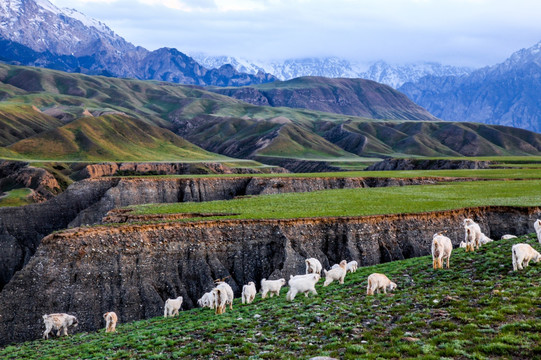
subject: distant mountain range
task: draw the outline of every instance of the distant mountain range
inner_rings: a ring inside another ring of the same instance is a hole
[[[0,5],[0,59],[8,63],[44,67],[65,71],[149,80],[160,80],[186,84],[228,86],[248,85],[274,81],[276,77],[262,73],[250,74],[240,73],[230,66],[225,65],[217,69],[207,69],[188,56],[175,49],[163,48],[153,51],[149,51],[139,46],[135,46],[116,34],[104,24],[72,9],[59,9],[47,0],[1,0]]]
[[[541,132],[541,42],[529,48],[517,51],[502,63],[474,71],[470,75],[456,76],[429,76],[421,78],[416,82],[404,84],[399,90],[405,93],[415,102],[424,107],[433,114],[441,119],[453,121],[469,121],[510,126]]]
[[[243,59],[229,56],[210,56],[195,52],[192,57],[206,68],[218,68],[226,64],[231,64],[237,71],[252,74],[260,72],[270,73],[281,80],[288,80],[299,77],[308,76],[313,76],[333,78],[359,78],[371,80],[397,88],[407,82],[414,82],[425,76],[462,76],[470,73],[472,69],[465,67],[458,67],[431,62],[427,62],[397,65],[392,65],[382,61],[374,62],[367,67],[367,65],[335,57],[289,59],[281,61],[273,61],[269,62]]]

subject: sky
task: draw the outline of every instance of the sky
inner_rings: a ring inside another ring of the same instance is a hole
[[[225,55],[267,61],[294,58],[334,56],[361,63],[369,63],[380,59],[395,64],[430,61],[459,66],[479,67],[500,63],[515,51],[532,46],[541,40],[541,1],[536,0],[266,0],[51,0],[56,6],[73,8],[103,22],[131,43],[153,50],[162,47],[173,47],[185,53],[201,52],[211,55]]]

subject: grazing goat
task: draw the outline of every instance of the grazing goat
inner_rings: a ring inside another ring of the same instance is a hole
[[[203,307],[214,308],[214,300],[212,291],[204,294],[197,302],[200,307]]]
[[[57,330],[57,336],[60,336],[62,332],[66,336],[68,335],[67,330],[70,325],[74,327],[78,326],[78,319],[74,316],[63,313],[55,313],[53,314],[43,315],[43,318],[46,329],[43,334],[43,339],[48,339],[49,333],[53,330]]]
[[[537,263],[541,260],[541,254],[528,244],[520,243],[521,244],[516,244],[512,246],[512,257],[513,269],[514,271],[521,270],[529,265],[529,262],[532,260]]]
[[[310,258],[305,260],[306,266],[306,274],[315,273],[321,275],[322,267],[320,261],[314,258]]]
[[[353,261],[355,260],[348,262],[346,266],[346,271],[351,273],[356,272],[358,268],[358,264],[357,261]],[[339,264],[335,264],[330,268],[333,269],[334,269],[340,266]]]
[[[507,240],[517,238],[517,236],[508,234],[506,234],[502,236],[501,239],[502,240]]]
[[[233,308],[233,302],[234,296],[233,291],[230,285],[224,282],[218,282],[217,286],[212,290],[214,299],[215,314],[221,314],[225,313],[226,305],[230,304],[229,305],[231,311]]]
[[[289,301],[295,300],[294,299],[298,293],[304,293],[307,298],[309,292],[310,293],[317,295],[317,292],[315,288],[315,284],[319,281],[321,275],[317,274],[307,274],[305,275],[295,276],[291,276],[288,283],[290,288],[286,295],[286,299]]]
[[[352,273],[357,271],[358,265],[357,261],[353,260],[353,261],[348,262],[346,266],[346,271]]]
[[[184,297],[180,296],[175,299],[170,299],[166,300],[164,308],[164,318],[168,317],[172,317],[179,314],[179,311],[181,307],[183,300],[183,298]]]
[[[270,297],[272,298],[274,294],[275,295],[279,296],[280,291],[281,287],[285,285],[286,284],[286,280],[282,278],[277,280],[266,280],[265,278],[261,280],[261,288],[262,298],[266,298],[268,292],[269,293],[270,291]]]
[[[471,219],[467,218],[464,220],[465,236],[465,240],[468,244],[465,251],[474,251],[475,249],[479,249],[481,235],[482,233],[479,225]]]
[[[324,270],[325,278],[325,280],[323,286],[325,287],[329,285],[334,280],[338,280],[340,284],[343,284],[347,272],[346,268],[347,264],[347,260],[342,260],[339,265],[339,266],[333,269],[328,270],[330,271]]]
[[[242,293],[242,304],[250,304],[254,299],[257,293],[255,283],[253,282],[249,282],[248,284],[243,286]]]
[[[380,289],[383,289],[383,292],[386,293],[388,287],[390,291],[394,290],[397,286],[397,284],[391,281],[388,277],[383,274],[377,273],[372,273],[368,278],[367,295],[374,295],[374,290],[378,294]]]
[[[495,240],[491,239],[483,233],[481,235],[480,242],[479,240],[480,244],[481,245],[485,245],[489,243],[494,241]]]
[[[540,221],[539,219],[534,222],[534,229],[535,229],[538,241],[541,243],[541,219]]]
[[[103,316],[106,322],[106,331],[107,333],[116,331],[116,326],[118,319],[118,318],[115,312],[108,312],[103,315]]]
[[[449,262],[452,250],[452,244],[450,239],[440,233],[435,233],[433,237],[431,248],[433,263],[433,269],[443,269],[443,260],[446,260],[446,265],[449,269]]]

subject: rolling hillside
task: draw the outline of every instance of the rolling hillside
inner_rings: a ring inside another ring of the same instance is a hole
[[[255,86],[236,88],[214,88],[213,91],[236,98],[255,105],[299,108],[377,119],[437,120],[435,117],[419,106],[412,102],[403,94],[388,86],[370,80],[358,79],[310,77],[303,77],[285,81],[277,81],[272,83]]]
[[[92,161],[139,161],[143,159],[150,161],[206,161],[220,158],[220,156],[208,152],[192,144],[176,135],[170,131],[123,115],[105,115],[98,117],[83,117],[63,126],[20,141],[8,147],[8,149],[28,159]]]
[[[0,157],[18,158],[14,152],[43,159],[52,157],[47,152],[55,147],[38,146],[34,151],[31,147],[60,140],[71,149],[69,157],[65,151],[56,150],[56,154],[62,158],[93,159],[97,161],[115,158],[113,154],[148,155],[137,159],[141,161],[169,158],[161,150],[152,154],[145,150],[127,151],[128,137],[121,150],[109,151],[107,145],[92,140],[87,147],[82,145],[86,140],[75,146],[66,136],[66,128],[56,131],[51,129],[68,126],[72,135],[76,132],[71,126],[84,128],[83,123],[95,118],[112,115],[116,120],[130,118],[125,126],[154,126],[171,131],[205,150],[232,157],[262,160],[273,158],[273,164],[281,165],[279,159],[362,161],[362,157],[460,156],[541,155],[541,135],[509,127],[433,120],[404,120],[408,112],[399,103],[397,111],[390,102],[382,109],[378,89],[395,92],[388,87],[366,88],[366,99],[372,108],[384,111],[391,119],[375,119],[303,109],[252,105],[234,98],[207,91],[202,88],[165,83],[81,75],[43,69],[0,64],[0,138],[4,147],[0,147]],[[298,85],[302,93],[306,80],[309,84],[315,79],[307,78],[294,82],[282,82],[280,86],[290,91]],[[117,140],[114,127],[106,126],[112,133],[102,138]],[[341,84],[341,79],[329,79],[328,89],[332,89],[337,80]],[[142,146],[135,136],[132,148]],[[326,88],[325,79],[318,78],[317,83]],[[137,133],[138,129],[126,130],[126,133]],[[90,128],[97,125],[93,119]],[[330,104],[337,99],[331,96]],[[33,140],[25,141],[32,137],[40,140]],[[179,145],[173,141],[174,148]]]

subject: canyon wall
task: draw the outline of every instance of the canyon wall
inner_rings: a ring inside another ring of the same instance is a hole
[[[304,258],[318,257],[325,268],[344,259],[356,259],[361,266],[425,255],[430,252],[430,241],[434,233],[445,230],[456,246],[463,238],[462,220],[469,216],[480,224],[483,231],[495,239],[506,233],[521,235],[533,231],[533,221],[541,215],[541,208],[487,207],[459,210],[414,214],[359,217],[252,221],[248,220],[210,221],[187,223],[158,223],[146,225],[120,225],[116,227],[101,226],[90,228],[76,228],[52,234],[45,238],[27,266],[17,273],[0,294],[0,344],[39,338],[44,330],[41,315],[54,312],[68,312],[77,316],[81,325],[75,331],[94,331],[104,326],[102,314],[107,311],[115,311],[123,322],[162,315],[165,299],[180,295],[184,297],[183,309],[192,308],[202,294],[212,288],[213,279],[229,276],[228,281],[238,297],[243,284],[254,280],[258,288],[261,278],[275,279],[304,272]],[[394,279],[400,287],[405,279]]]
[[[159,178],[142,177],[138,178],[111,178],[89,179],[74,183],[65,191],[47,202],[14,208],[0,208],[0,291],[16,272],[20,270],[29,260],[34,253],[41,239],[52,232],[70,227],[100,223],[109,210],[124,206],[149,203],[169,203],[191,201],[228,200],[236,196],[301,192],[330,189],[431,184],[442,180],[433,178],[398,179],[376,178],[330,178],[256,177],[172,178]]]

